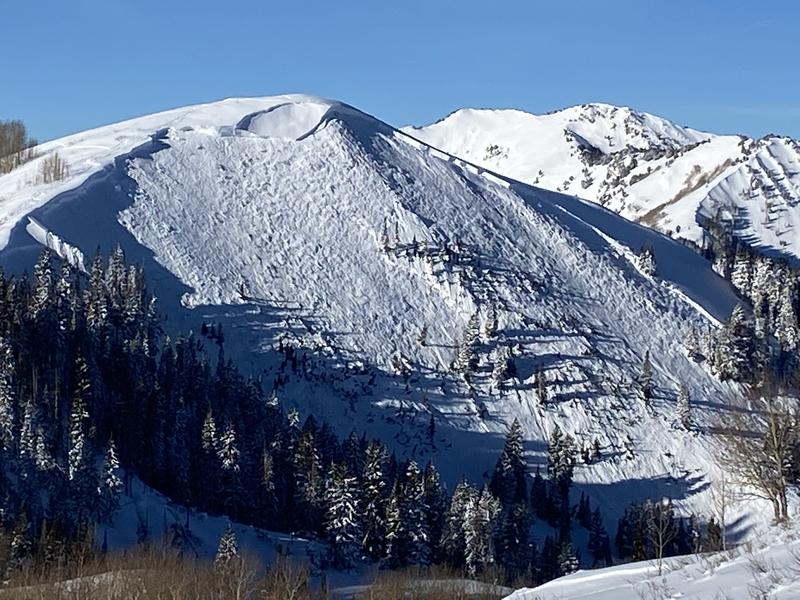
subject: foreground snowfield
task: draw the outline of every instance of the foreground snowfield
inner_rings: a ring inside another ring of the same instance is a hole
[[[677,237],[702,244],[703,231],[698,223],[714,217],[729,225],[734,236],[770,254],[800,259],[800,241],[795,233],[800,222],[800,142],[787,137],[769,136],[757,140],[735,135],[715,135],[686,128],[649,114],[605,104],[585,104],[538,116],[516,110],[460,110],[429,126],[404,128],[410,135],[481,166],[525,182],[589,199],[627,217]]]
[[[626,564],[598,570],[581,571],[549,582],[534,589],[519,590],[509,596],[507,600],[565,600],[569,599],[612,600],[659,600],[673,598],[704,600],[744,600],[759,599],[790,600],[800,597],[800,539],[797,528],[765,531],[753,542],[722,553],[676,557],[665,560],[661,576],[654,561]]]
[[[463,473],[479,482],[495,462],[506,429],[515,417],[523,424],[531,466],[545,464],[546,442],[556,423],[586,445],[597,439],[603,450],[602,461],[577,467],[575,482],[603,510],[610,531],[628,501],[663,496],[674,497],[679,511],[710,514],[709,487],[718,472],[719,443],[710,432],[727,413],[738,390],[718,381],[688,357],[682,343],[691,327],[714,327],[738,302],[731,288],[691,249],[593,204],[500,178],[430,147],[345,104],[306,96],[278,96],[258,99],[235,99],[160,113],[49,142],[39,149],[44,154],[57,151],[70,167],[70,178],[56,185],[37,185],[38,160],[0,178],[0,265],[15,272],[29,269],[44,242],[75,261],[121,244],[130,261],[142,263],[172,332],[199,330],[203,322],[223,324],[226,355],[271,386],[283,404],[331,421],[341,432],[360,431],[391,441],[400,457],[434,458],[451,486]],[[497,309],[499,328],[496,336],[483,336],[477,349],[480,365],[469,386],[449,368],[470,317],[477,313],[483,329],[493,308]],[[637,400],[634,383],[647,350],[653,357],[656,391],[652,409]],[[686,385],[694,401],[696,429],[688,432],[675,426],[674,408],[680,384]],[[518,376],[501,393],[490,376],[503,349],[513,350]],[[741,506],[730,535],[743,536],[764,518],[765,505]],[[653,245],[658,263],[656,279],[639,273],[633,256],[645,245]],[[298,371],[288,370],[276,348],[280,343],[301,347]],[[538,405],[534,382],[537,371],[543,373],[550,403]],[[668,131],[689,141],[706,138],[694,131]],[[425,345],[418,342],[423,327],[428,327]],[[432,439],[428,430],[432,417],[437,429]],[[443,261],[444,248],[455,258]]]

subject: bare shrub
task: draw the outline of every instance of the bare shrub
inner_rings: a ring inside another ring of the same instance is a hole
[[[40,167],[39,182],[46,184],[53,183],[64,179],[68,176],[69,172],[68,168],[66,164],[56,151],[43,159]]]

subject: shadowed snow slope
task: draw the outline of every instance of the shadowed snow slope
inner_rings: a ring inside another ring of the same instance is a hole
[[[556,423],[587,445],[596,438],[604,450],[601,462],[577,467],[576,482],[612,519],[628,500],[667,495],[677,499],[679,508],[707,512],[709,478],[717,471],[711,459],[719,447],[707,428],[726,411],[735,389],[719,382],[686,356],[681,343],[690,327],[713,325],[713,317],[727,316],[737,299],[703,259],[671,240],[598,207],[491,175],[431,148],[346,105],[302,96],[228,100],[136,119],[48,143],[40,151],[58,151],[70,166],[71,178],[57,185],[36,185],[34,163],[1,178],[3,266],[16,272],[30,267],[43,240],[71,257],[121,245],[130,260],[142,263],[168,317],[167,329],[199,331],[201,322],[222,323],[226,354],[273,388],[284,405],[328,419],[345,434],[353,428],[389,440],[401,457],[434,458],[451,483],[463,473],[479,480],[493,465],[508,425],[517,417],[524,428],[531,464],[544,464],[546,441]],[[474,345],[479,364],[469,383],[449,369],[470,317],[476,313],[483,332],[496,310],[498,333],[481,335]],[[634,383],[647,350],[653,356],[656,393],[650,409],[637,400]],[[695,403],[697,431],[688,432],[673,425],[679,385],[686,385]],[[654,279],[639,272],[630,259],[646,243],[655,246],[660,276]],[[505,348],[513,352],[517,375],[499,391],[492,375]],[[690,141],[703,135],[657,123],[648,130]],[[278,343],[299,347],[297,364],[285,364]],[[549,403],[540,406],[534,383],[537,372],[545,379]],[[741,533],[763,507],[755,504],[738,524]]]
[[[674,236],[702,243],[702,224],[711,217],[727,223],[736,237],[769,254],[800,259],[800,238],[794,234],[800,222],[800,142],[771,135],[758,140],[733,135],[717,136],[685,128],[655,116],[605,104],[585,104],[539,116],[515,110],[460,110],[429,126],[404,129],[414,137],[450,153],[523,182],[589,199],[624,216]]]

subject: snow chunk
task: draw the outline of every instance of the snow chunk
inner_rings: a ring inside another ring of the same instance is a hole
[[[248,115],[241,120],[237,126],[237,130],[244,130],[260,137],[269,138],[277,138],[287,140],[300,140],[314,133],[322,124],[328,120],[337,107],[336,103],[324,101],[310,100],[280,104],[262,111]]]

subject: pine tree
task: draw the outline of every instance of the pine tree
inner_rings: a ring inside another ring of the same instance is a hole
[[[111,302],[112,307],[117,314],[121,311],[122,305],[123,292],[125,283],[125,257],[121,246],[117,245],[109,258],[108,265],[105,275],[106,285]]]
[[[500,501],[504,507],[509,507],[519,503],[528,504],[527,483],[527,464],[524,456],[523,437],[522,429],[519,420],[515,418],[507,432],[503,450],[493,472],[490,488],[492,492]]]
[[[514,419],[507,433],[503,450],[493,472],[489,489],[500,504],[500,513],[497,520],[495,551],[497,560],[504,565],[510,576],[515,576],[525,571],[529,563],[528,557],[530,520],[527,484],[527,466],[524,454],[522,429],[518,420]]]
[[[219,441],[217,453],[223,471],[238,473],[240,469],[239,461],[240,453],[236,444],[236,435],[235,430],[232,424],[228,424],[225,431]]]
[[[536,391],[536,395],[538,402],[541,406],[545,406],[548,402],[549,398],[547,388],[546,376],[543,370],[540,369],[536,371],[534,384]]]
[[[571,543],[562,544],[558,559],[559,567],[559,573],[562,575],[568,575],[575,572],[580,568],[580,564]]]
[[[363,480],[363,498],[364,532],[362,543],[365,554],[373,560],[377,560],[384,556],[385,550],[386,522],[386,491],[387,483],[384,471],[388,457],[385,448],[377,442],[370,442],[366,450],[366,456]]]
[[[647,275],[651,276],[655,275],[657,268],[655,254],[652,245],[646,245],[641,250],[638,256],[638,263],[641,271]]]
[[[425,526],[428,536],[430,559],[434,561],[439,560],[441,553],[441,539],[443,534],[445,514],[448,507],[448,498],[446,490],[440,479],[439,473],[433,463],[429,462],[425,468],[423,480],[424,488],[424,510]]]
[[[12,350],[6,340],[0,335],[0,449],[4,452],[8,453],[12,450],[14,442],[14,434],[16,419],[16,403],[14,395],[14,376],[15,370]]]
[[[732,379],[738,381],[747,380],[752,374],[756,366],[755,355],[755,336],[752,326],[749,322],[741,305],[737,305],[734,309],[729,320],[719,334],[716,351],[714,355],[713,366],[716,373],[722,380]]]
[[[611,554],[608,534],[604,526],[601,514],[597,507],[591,516],[589,531],[589,539],[588,546],[593,558],[593,568],[601,565],[608,566],[611,562]]]
[[[35,444],[34,461],[37,469],[41,472],[46,472],[57,466],[50,451],[47,438],[43,428],[40,426],[36,428]]]
[[[217,436],[216,423],[210,408],[209,408],[206,415],[202,428],[201,436],[202,440],[202,446],[205,451],[211,453],[216,454],[219,447],[219,440]]]
[[[87,405],[87,401],[90,390],[90,385],[88,377],[88,367],[83,359],[78,359],[76,366],[76,386],[73,397],[70,416],[69,429],[68,479],[74,480],[81,476],[88,467],[90,450],[87,438],[87,423],[89,416]]]
[[[513,360],[510,348],[504,347],[498,351],[492,374],[492,379],[496,387],[500,390],[502,390],[506,381],[510,378],[512,370],[511,365]]]
[[[558,547],[551,536],[546,535],[539,558],[539,570],[542,581],[548,581],[556,578],[561,575],[560,568],[560,552]]]
[[[454,371],[463,375],[468,381],[471,372],[475,367],[476,360],[475,351],[475,345],[478,339],[479,331],[479,326],[478,313],[476,312],[470,318],[465,327],[462,340],[452,366]]]
[[[396,480],[386,510],[386,547],[384,559],[385,564],[391,568],[399,568],[408,564],[407,556],[408,534],[403,512],[404,504],[401,485]]]
[[[230,573],[234,565],[239,559],[239,549],[236,535],[231,524],[229,522],[225,531],[220,539],[214,562],[215,569],[220,573]]]
[[[480,493],[472,497],[467,504],[464,516],[465,566],[470,577],[474,577],[495,562],[494,534],[495,534],[496,519],[500,509],[499,501],[493,497],[488,489],[484,487]]]
[[[452,565],[457,567],[464,564],[466,550],[465,529],[465,514],[470,503],[474,502],[478,492],[467,482],[462,480],[456,487],[450,501],[449,507],[445,515],[441,544],[442,553],[447,561]]]
[[[326,507],[325,522],[325,533],[330,545],[331,561],[336,569],[348,569],[354,566],[360,558],[360,551],[362,536],[361,516],[357,504],[357,483],[355,477],[349,474],[344,464],[336,464],[326,483],[325,498]]]
[[[779,300],[775,328],[776,335],[783,349],[788,352],[794,352],[797,348],[800,335],[798,332],[798,319],[794,301],[796,294],[793,282],[785,281]]]
[[[49,248],[45,248],[41,254],[34,267],[34,289],[31,307],[31,317],[36,320],[41,320],[43,325],[46,318],[49,317],[55,296],[54,291],[54,278],[52,268],[53,255]],[[47,325],[52,325],[48,321]]]
[[[294,487],[295,498],[292,504],[292,518],[295,528],[315,532],[319,530],[322,523],[323,485],[322,464],[313,429],[306,427],[306,431],[302,433],[294,451],[293,461],[295,478]]]
[[[539,518],[545,519],[549,518],[547,482],[541,475],[539,467],[537,466],[531,489],[531,508]]]
[[[681,427],[685,429],[690,429],[692,426],[692,415],[689,392],[685,386],[681,386],[676,407],[676,418]]]
[[[27,516],[24,511],[20,511],[17,516],[13,528],[9,547],[7,567],[8,571],[12,571],[19,570],[22,566],[30,557],[33,551],[33,542],[31,538],[30,523]]]
[[[575,452],[574,441],[571,435],[563,433],[560,427],[556,424],[552,433],[550,441],[548,445],[548,474],[550,479],[559,489],[562,495],[567,493],[571,485],[573,472],[575,464]]]
[[[404,478],[404,517],[407,523],[408,539],[408,558],[409,564],[420,565],[428,565],[431,557],[430,541],[424,512],[425,504],[425,491],[423,477],[415,461],[409,461]]]
[[[108,521],[112,516],[118,507],[123,488],[123,483],[119,475],[120,467],[116,454],[116,449],[113,439],[110,438],[102,466],[100,482],[98,487],[99,507],[99,516],[102,521]]]
[[[740,246],[737,250],[735,257],[733,269],[731,275],[731,282],[744,296],[749,298],[752,294],[753,274],[753,265],[751,255],[746,251],[744,247]]]

